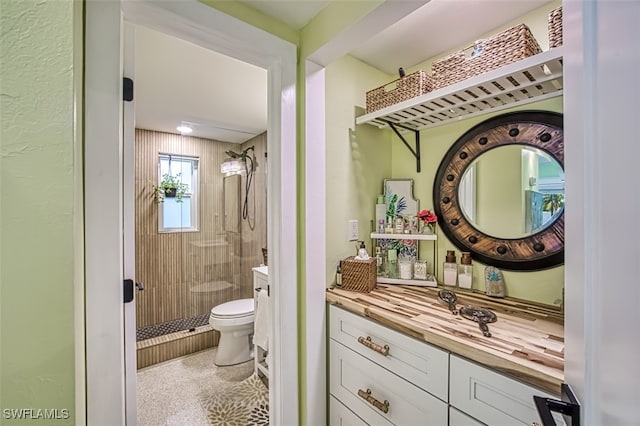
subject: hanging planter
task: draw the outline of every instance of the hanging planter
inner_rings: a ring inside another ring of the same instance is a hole
[[[156,203],[162,203],[165,198],[175,198],[177,203],[182,203],[182,198],[189,187],[181,181],[181,173],[176,174],[178,175],[173,176],[169,174],[164,174],[159,186],[153,185],[153,198]]]

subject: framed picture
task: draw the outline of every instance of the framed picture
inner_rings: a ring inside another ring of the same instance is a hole
[[[416,216],[419,210],[419,201],[413,197],[413,179],[384,179],[384,193],[385,203],[387,206],[387,217],[408,216]]]
[[[419,210],[419,201],[413,197],[413,179],[384,179],[384,200],[387,207],[387,218],[395,219],[399,216],[405,218],[415,218]],[[393,249],[397,250],[398,255],[410,257],[416,260],[417,256],[417,244],[415,240],[390,239],[381,239],[378,244],[384,249]]]

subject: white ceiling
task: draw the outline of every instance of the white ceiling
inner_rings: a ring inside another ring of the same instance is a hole
[[[191,135],[231,142],[240,143],[267,130],[267,76],[265,70],[143,27],[138,26],[136,33],[136,76],[135,81],[136,127],[175,133],[182,122],[191,123],[194,130]],[[359,59],[394,76],[399,67],[411,68],[427,59],[459,47],[465,43],[551,1],[549,0],[432,0],[411,14],[370,39],[350,53]],[[296,29],[300,29],[328,4],[329,0],[294,0],[282,1],[260,0],[238,0]]]
[[[178,134],[176,127],[186,122],[194,129],[190,135],[229,142],[241,143],[265,131],[267,126],[267,74],[266,70],[211,51],[195,45],[138,25],[136,31],[135,79],[134,90],[136,117],[136,127]]]

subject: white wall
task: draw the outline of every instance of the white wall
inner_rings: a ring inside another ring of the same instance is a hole
[[[584,425],[640,425],[640,395],[637,391],[640,365],[637,361],[640,345],[636,329],[640,321],[640,288],[636,265],[640,256],[640,199],[638,195],[637,173],[640,150],[638,124],[640,116],[635,102],[640,96],[640,84],[637,76],[640,60],[637,42],[640,38],[640,1],[596,1],[586,2],[568,1],[564,3],[565,83],[565,146],[567,197],[566,226],[566,268],[565,381],[575,388],[583,405]]]

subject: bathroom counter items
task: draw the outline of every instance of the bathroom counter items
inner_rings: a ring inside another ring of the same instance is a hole
[[[491,324],[491,337],[485,337],[477,324],[458,315],[453,315],[446,304],[438,301],[438,288],[378,284],[370,293],[356,293],[335,288],[327,290],[326,297],[328,302],[375,321],[385,326],[469,359],[559,395],[564,376],[564,329],[560,321],[541,310],[537,312],[484,300],[480,301],[471,294],[457,292],[457,306],[478,305],[491,309],[497,316],[497,321]]]

